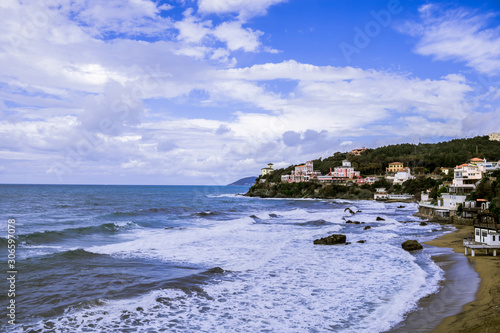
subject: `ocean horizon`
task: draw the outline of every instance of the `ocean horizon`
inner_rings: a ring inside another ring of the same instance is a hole
[[[444,271],[431,259],[436,252],[427,246],[423,251],[408,253],[401,248],[401,243],[408,239],[429,240],[451,231],[449,227],[435,223],[420,226],[421,219],[412,215],[418,210],[415,203],[313,199],[267,199],[244,197],[249,186],[115,185],[0,185],[1,220],[15,220],[16,250],[16,325],[10,325],[3,321],[2,328],[16,332],[20,331],[173,332],[383,332],[399,326],[409,314],[417,310],[422,299],[439,291],[444,282]],[[326,246],[313,244],[312,240],[338,233],[346,235],[349,245]],[[1,255],[7,259],[7,237],[2,236]],[[8,236],[8,224],[2,222],[0,232]],[[6,306],[9,298],[2,292],[0,302]],[[347,208],[357,213],[351,216]]]

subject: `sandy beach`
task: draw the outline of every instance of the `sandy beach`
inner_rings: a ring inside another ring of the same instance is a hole
[[[465,305],[461,313],[445,318],[431,333],[467,333],[471,332],[486,333],[500,332],[500,257],[494,257],[491,255],[486,255],[484,251],[476,251],[476,257],[467,256],[467,260],[473,264],[481,280],[479,289],[475,300]],[[464,238],[469,238],[473,230],[473,226],[456,226],[457,231],[445,235],[437,239],[428,242],[425,244],[441,247],[451,248],[457,253],[464,254],[464,248],[462,244]]]

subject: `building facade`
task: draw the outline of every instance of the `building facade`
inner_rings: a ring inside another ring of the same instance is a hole
[[[393,163],[389,163],[388,167],[386,168],[386,172],[389,173],[395,173],[403,169],[403,163],[399,162],[391,162]]]
[[[268,163],[268,167],[262,168],[261,171],[261,176],[264,176],[270,174],[274,171],[273,166],[273,164],[272,163]]]

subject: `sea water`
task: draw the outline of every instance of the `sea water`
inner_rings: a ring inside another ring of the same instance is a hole
[[[413,216],[417,208],[416,204],[387,203],[372,201],[267,199],[242,197],[249,187],[229,186],[107,186],[49,185],[0,185],[0,262],[3,272],[7,271],[7,219],[16,219],[16,325],[10,325],[5,318],[0,322],[4,330],[46,332],[299,332],[383,332],[403,321],[407,314],[416,309],[420,299],[438,291],[444,273],[431,259],[427,250],[409,254],[400,247],[406,239],[432,239],[446,232],[442,225],[430,223],[422,227],[420,219]],[[346,234],[349,245],[314,245],[313,240],[333,234]],[[2,309],[8,304],[6,281],[0,296]],[[356,212],[353,216],[346,208]]]

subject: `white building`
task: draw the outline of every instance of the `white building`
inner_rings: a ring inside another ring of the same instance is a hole
[[[386,188],[375,188],[376,192],[374,194],[374,199],[377,200],[386,200],[388,197],[388,195],[386,191]]]
[[[401,170],[397,172],[394,176],[394,184],[401,184],[410,179],[415,179],[415,177],[411,175],[410,169],[407,167],[406,167]]]
[[[475,189],[476,185],[483,177],[483,173],[478,166],[473,163],[469,164],[465,163],[454,168],[454,178],[451,186],[450,187],[450,193],[454,193],[459,194],[464,193],[466,194],[471,192]]]
[[[500,133],[491,133],[489,136],[489,140],[494,141],[500,141]]]
[[[266,167],[261,169],[261,176],[266,176],[264,175],[270,174],[274,171],[273,166],[273,165],[274,164],[270,163],[269,162],[268,167]]]

